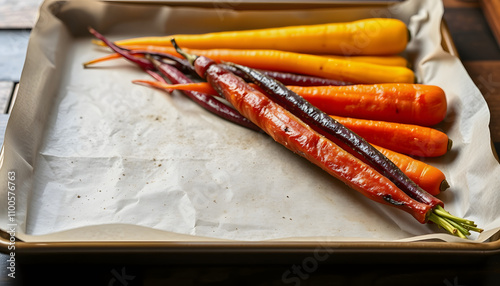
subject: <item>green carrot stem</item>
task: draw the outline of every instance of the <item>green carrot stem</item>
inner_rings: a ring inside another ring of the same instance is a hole
[[[433,222],[450,233],[454,235],[455,235],[457,231],[458,230],[454,227],[447,221],[433,212],[432,212],[429,217],[429,220]]]
[[[466,235],[470,235],[470,234],[469,230],[465,229],[463,226],[456,222],[447,218],[443,218],[446,220],[453,226],[458,229],[458,233],[461,234]]]
[[[448,212],[441,206],[437,206],[432,212],[429,217],[429,221],[433,222],[450,233],[451,234],[458,236],[462,238],[467,238],[467,236],[471,234],[470,231],[480,232],[484,231],[478,227],[473,221],[462,218],[452,215]]]
[[[474,225],[475,226],[474,222],[471,221],[463,218],[457,217],[452,215],[443,208],[442,207],[438,205],[435,209],[434,212],[440,216],[442,217],[446,217],[456,222],[464,223],[465,224],[470,225]]]
[[[176,51],[186,59],[189,63],[193,65],[194,63],[194,62],[198,56],[187,53],[180,48],[177,44],[174,38],[173,39],[172,37],[171,42]]]
[[[484,231],[484,230],[475,226],[469,225],[463,225],[463,227],[471,231],[474,231],[480,233]]]

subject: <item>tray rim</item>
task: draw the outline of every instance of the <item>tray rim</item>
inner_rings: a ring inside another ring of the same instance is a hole
[[[191,263],[196,261],[196,255],[208,255],[212,257],[219,257],[225,264],[228,257],[234,262],[247,262],[248,257],[270,257],[278,254],[289,262],[290,256],[301,259],[306,256],[329,253],[345,262],[345,258],[350,256],[354,258],[360,255],[377,255],[384,254],[385,258],[379,257],[378,262],[390,261],[392,257],[406,256],[410,254],[419,256],[423,262],[428,263],[427,257],[433,256],[433,261],[438,263],[433,255],[439,253],[441,258],[448,263],[450,257],[459,258],[454,261],[459,264],[465,257],[469,263],[471,258],[484,259],[494,255],[500,255],[500,233],[498,233],[488,242],[478,243],[456,242],[419,241],[415,242],[341,241],[279,241],[227,241],[222,242],[206,241],[99,241],[28,242],[16,239],[15,244],[15,254],[20,257],[34,258],[40,257],[68,255],[76,258],[82,255],[103,254],[111,254],[107,259],[119,258],[121,254],[128,254],[133,256],[135,261],[147,257],[147,261],[151,261],[150,255],[161,257],[162,261],[173,259],[179,261],[178,255],[188,255],[181,262]],[[195,6],[213,3],[209,1],[155,1],[99,0],[103,2],[134,4],[158,4],[162,2],[168,5],[182,5]],[[454,56],[459,57],[458,53],[444,18],[441,24],[442,46],[444,50]],[[8,254],[12,251],[8,249],[10,234],[4,230],[0,228],[0,253]],[[393,1],[355,1],[348,4],[360,7],[366,7],[366,2],[375,5],[386,5],[396,3],[404,0]],[[345,1],[331,1],[328,6],[346,7]],[[256,7],[262,1],[256,1],[248,3]],[[297,4],[300,8],[302,4],[292,1],[287,4]],[[272,6],[264,6],[263,9],[272,9]],[[498,156],[492,147],[495,156],[498,161]],[[321,4],[319,0],[314,4]],[[276,262],[281,259],[275,258]]]
[[[187,264],[201,263],[220,264],[232,263],[245,264],[257,261],[266,261],[266,263],[289,263],[302,261],[308,257],[327,257],[323,263],[359,263],[361,258],[370,258],[369,263],[392,263],[396,260],[400,263],[445,263],[449,264],[478,263],[500,254],[500,241],[480,243],[408,242],[296,242],[261,241],[255,242],[196,242],[174,241],[107,241],[87,242],[83,241],[71,242],[24,242],[16,241],[15,255],[24,262],[35,263],[40,260],[44,261],[57,260],[61,258],[78,261],[84,261],[98,255],[101,262],[110,262],[115,261],[126,262],[153,263],[157,262]],[[7,247],[7,242],[2,239],[0,248],[2,253]]]

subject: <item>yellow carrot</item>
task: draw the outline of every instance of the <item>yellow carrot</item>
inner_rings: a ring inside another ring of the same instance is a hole
[[[364,84],[387,83],[414,83],[415,76],[412,70],[408,68],[399,66],[387,66],[369,63],[333,58],[328,58],[323,56],[273,50],[252,50],[220,49],[202,50],[185,48],[184,51],[201,56],[205,56],[219,62],[223,61],[236,63],[258,69],[286,72],[322,77],[346,82]],[[170,47],[159,49],[150,46],[145,48],[149,50],[153,50],[171,54],[177,56],[181,56]]]
[[[322,55],[320,56],[336,59],[375,64],[390,66],[408,67],[409,63],[404,57],[398,55],[384,56],[349,56],[327,55]],[[142,45],[134,45],[132,46],[123,46],[126,48],[132,50],[140,50],[154,52],[159,52],[172,54],[177,55],[173,48],[169,47],[162,46]],[[86,65],[89,65],[122,57],[117,53],[113,53],[87,62]]]
[[[349,56],[327,55],[323,55],[321,56],[337,59],[347,60],[352,61],[369,63],[382,65],[393,66],[408,67],[409,65],[408,61],[403,57],[399,55],[377,56]]]
[[[135,38],[116,41],[117,45],[129,45],[142,44],[171,46],[170,39],[175,38],[179,46],[184,48],[207,49],[218,48],[241,49],[271,49],[304,53],[348,55],[391,55],[400,53],[405,49],[409,39],[409,34],[406,25],[401,20],[386,18],[369,18],[350,22],[331,23],[325,24],[292,26],[235,31],[227,31],[199,34],[183,34],[164,36]]]

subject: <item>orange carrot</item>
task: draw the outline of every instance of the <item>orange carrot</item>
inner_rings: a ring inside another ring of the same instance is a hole
[[[90,60],[84,63],[83,64],[84,67],[88,67],[88,66],[102,62],[108,61],[109,60],[121,58],[121,57],[122,56],[117,53],[114,53],[107,55],[97,58]]]
[[[351,22],[329,23],[323,24],[291,26],[262,29],[217,32],[201,34],[185,34],[127,39],[115,42],[119,45],[147,44],[171,46],[170,39],[175,38],[179,46],[187,48],[206,49],[219,48],[242,49],[270,49],[305,53],[347,55],[383,55],[398,54],[405,49],[409,38],[409,34],[406,25],[400,20],[388,18],[369,18]]]
[[[432,195],[436,195],[450,187],[443,172],[435,167],[413,158],[373,144],[372,145],[376,148],[384,155],[388,158],[412,180],[423,189]]]
[[[404,123],[426,126],[432,126],[442,121],[446,115],[447,109],[447,103],[445,93],[440,87],[432,85],[412,84],[399,84],[394,84],[355,85],[349,86],[322,86],[310,87],[288,86],[288,88],[302,96],[314,105],[331,115]]]
[[[143,84],[151,86],[162,89],[171,90],[179,90],[194,91],[208,94],[213,95],[218,95],[216,91],[212,87],[211,85],[206,82],[202,82],[182,84],[169,84],[157,81],[145,80],[134,80],[133,83]]]
[[[332,117],[345,126],[364,138],[369,142],[397,152],[409,155],[423,157],[434,157],[443,155],[451,148],[452,142],[445,133],[433,128],[410,124],[404,124],[391,122],[332,116]]]

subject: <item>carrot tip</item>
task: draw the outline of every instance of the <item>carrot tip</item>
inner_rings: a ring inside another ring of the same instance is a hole
[[[453,143],[454,142],[450,139],[448,139],[448,143],[447,148],[448,151],[452,149]]]
[[[132,80],[132,83],[144,86],[156,88],[168,92],[166,93],[171,93],[175,90],[171,88],[170,89],[168,84],[163,84],[159,82],[155,81],[145,80]]]
[[[94,64],[95,62],[95,60],[92,60],[85,62],[82,64],[84,68],[86,68]]]
[[[441,183],[439,189],[441,190],[439,191],[444,191],[450,187],[450,186],[446,179],[444,179]]]

